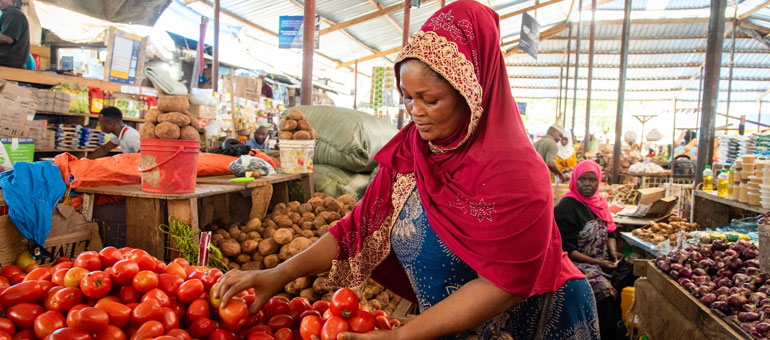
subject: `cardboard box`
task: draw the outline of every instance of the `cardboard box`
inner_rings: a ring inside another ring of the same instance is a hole
[[[678,201],[678,197],[674,196],[666,197],[666,189],[661,187],[662,188],[647,188],[638,190],[638,194],[639,200],[637,204],[637,210],[628,216],[638,217],[651,218],[663,217],[670,214]]]
[[[27,137],[29,134],[29,121],[33,120],[34,115],[37,110],[37,98],[33,93],[32,89],[12,84],[4,80],[0,80],[0,135],[4,136],[19,137]]]
[[[35,145],[33,138],[0,138],[0,166],[6,170],[13,169],[13,164],[20,161],[27,162],[33,162]]]
[[[217,106],[203,105],[191,104],[189,109],[189,113],[191,113],[193,117],[203,119],[216,119],[217,110]]]
[[[52,215],[52,223],[51,230],[41,252],[45,253],[39,261],[43,265],[52,263],[57,257],[68,256],[73,258],[81,252],[91,250],[97,251],[103,249],[97,223],[87,221],[83,215],[76,212],[73,207],[58,203]],[[9,216],[0,216],[0,232],[3,236],[0,240],[0,264],[5,265],[12,264],[19,253],[28,250],[28,240],[23,237],[21,233],[11,221]]]
[[[244,98],[255,101],[259,101],[261,96],[262,80],[258,78],[250,77],[246,77],[234,76],[233,79],[233,92],[235,96]]]

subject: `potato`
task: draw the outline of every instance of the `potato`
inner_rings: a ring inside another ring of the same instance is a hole
[[[323,205],[324,202],[322,198],[318,197],[314,197],[307,201],[308,205],[309,203],[313,208],[314,210],[318,207]]]
[[[292,224],[292,230],[294,235],[301,235],[303,231],[298,225],[294,224],[293,226]]]
[[[226,240],[222,245],[221,250],[224,255],[228,257],[234,257],[240,254],[241,252],[241,247],[239,243],[237,241],[233,240]]]
[[[317,229],[316,234],[319,238],[322,236],[327,233],[330,226],[329,225],[325,225]]]
[[[237,262],[240,264],[244,264],[250,261],[251,261],[251,256],[248,254],[239,254],[236,258],[236,262]]]
[[[223,242],[224,242],[224,237],[220,234],[214,234],[212,237],[212,243]]]
[[[319,237],[311,237],[310,239],[312,244],[313,243],[314,243],[319,240]]]
[[[240,265],[239,264],[235,262],[232,262],[228,264],[229,269],[232,270],[236,270],[240,269]]]
[[[293,138],[293,134],[292,132],[284,131],[279,133],[279,140],[292,140]]]
[[[157,137],[156,133],[155,132],[155,125],[152,123],[147,122],[147,123],[142,124],[139,129],[140,137],[144,139],[156,139]]]
[[[190,124],[190,120],[188,116],[180,112],[170,112],[168,113],[160,114],[158,118],[159,123],[170,122],[180,127],[186,126]]]
[[[346,194],[339,197],[337,198],[338,202],[344,205],[355,205],[356,203],[355,199],[350,195],[348,194]]]
[[[290,119],[292,119],[296,121],[304,120],[305,119],[305,115],[303,111],[299,109],[293,109],[293,110],[289,112],[288,117]]]
[[[301,203],[297,201],[291,201],[293,202],[289,202],[287,206],[292,212],[298,212],[301,205]]]
[[[293,295],[297,295],[299,292],[299,291],[295,285],[294,281],[293,281],[291,282],[290,282],[284,286],[284,290],[285,292]]]
[[[328,290],[326,286],[326,283],[328,279],[324,277],[317,277],[313,283],[312,288],[316,293],[322,294],[328,292]]]
[[[326,219],[322,216],[318,216],[313,222],[313,224],[315,227],[317,229],[327,224]]]
[[[334,202],[337,200],[332,197],[327,197],[323,199],[323,206],[326,207],[327,207]]]
[[[258,247],[258,242],[254,240],[249,240],[247,239],[241,243],[241,247],[243,252],[248,254],[252,254],[256,252]]]
[[[262,233],[262,238],[265,239],[271,238],[277,228],[276,227],[268,226]]]
[[[309,289],[305,289],[300,292],[300,297],[302,297],[306,298],[312,303],[313,303],[319,300],[319,295],[315,293],[312,289],[308,288]]]
[[[291,131],[297,128],[297,121],[293,119],[289,118],[281,125],[281,131]]]
[[[327,212],[336,212],[338,213],[342,211],[343,207],[343,205],[338,202],[339,201],[334,200],[330,202],[329,203],[326,207]]]
[[[302,221],[301,228],[304,231],[312,231],[313,228],[314,230],[313,222],[307,221],[303,222]]]
[[[293,224],[297,224],[301,223],[302,217],[300,214],[295,212],[295,213],[290,214],[288,217],[291,219],[292,223]]]
[[[159,123],[155,128],[155,132],[156,136],[160,139],[179,139],[181,132],[180,127],[174,124],[169,122]]]
[[[286,216],[281,216],[275,220],[276,223],[279,228],[290,228],[293,223],[294,225],[294,221],[290,218]]]
[[[373,310],[381,310],[381,309],[386,306],[382,304],[381,301],[375,299],[369,300],[368,299],[369,305],[369,307]]]
[[[158,109],[163,112],[185,112],[189,110],[190,105],[188,97],[185,95],[181,96],[158,96]]]
[[[190,119],[190,126],[196,129],[196,130],[201,128],[199,124],[198,119],[194,117],[188,112],[186,112],[182,113]]]
[[[285,245],[280,248],[278,256],[280,258],[278,259],[284,260],[284,261],[288,259],[292,256],[290,252],[290,249],[288,244]]]
[[[325,209],[325,207],[321,206],[317,207],[316,207],[314,211],[315,214],[318,215],[324,212],[326,212]]]
[[[248,234],[240,232],[236,237],[235,240],[241,243],[245,242],[247,239],[247,235]]]
[[[158,121],[158,116],[163,113],[157,108],[153,107],[146,114],[144,118],[145,122],[154,124],[159,122]]]
[[[275,232],[272,237],[279,245],[285,245],[291,242],[292,240],[293,235],[293,231],[291,229],[287,228],[280,228],[275,231]]]
[[[258,218],[254,218],[247,223],[243,231],[246,232],[257,231],[261,226],[262,228],[262,223],[260,219]]]
[[[247,239],[249,240],[253,240],[258,241],[261,239],[261,235],[256,231],[252,231],[247,233]]]
[[[222,260],[224,264],[229,266],[230,262],[230,261],[227,257],[223,257],[223,259]]]
[[[299,211],[299,212],[303,214],[307,212],[313,213],[314,207],[309,203],[303,203],[300,208]]]
[[[305,119],[301,119],[303,120],[298,120],[298,129],[308,131],[308,135],[309,133],[309,131],[312,127],[309,121]]]
[[[292,137],[293,140],[312,140],[311,135],[308,131],[300,130],[295,132],[294,133]]]
[[[306,289],[306,288],[310,287],[311,283],[308,277],[300,277],[293,281],[295,287],[299,289],[300,290]]]
[[[278,243],[273,239],[271,238],[267,238],[258,243],[258,253],[264,256],[268,256],[269,255],[274,254],[279,250],[279,246]]]
[[[246,263],[241,266],[241,270],[262,270],[263,268],[264,267],[262,262],[252,261]]]
[[[290,242],[289,245],[289,251],[292,257],[298,254],[308,248],[312,243],[309,238],[305,237],[298,237]]]
[[[197,140],[199,141],[201,137],[200,134],[197,129],[189,125],[182,128],[181,127],[180,135],[180,139],[185,140],[189,140],[193,141]]]
[[[252,256],[252,261],[254,261],[262,263],[264,259],[264,256],[257,252],[255,252]]]
[[[272,227],[277,229],[277,224],[272,220],[266,220],[264,224],[265,224],[265,227]]]
[[[280,262],[278,255],[273,254],[265,257],[263,263],[264,261],[264,268],[266,269],[270,269],[276,267]]]
[[[382,292],[376,296],[376,299],[380,301],[384,306],[387,306],[389,304],[390,300],[390,298],[388,294],[384,292]]]

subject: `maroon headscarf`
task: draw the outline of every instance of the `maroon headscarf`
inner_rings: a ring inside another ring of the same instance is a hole
[[[584,160],[577,164],[573,171],[569,187],[569,191],[563,197],[570,197],[584,204],[600,219],[606,222],[608,232],[612,232],[617,228],[608,206],[606,198],[597,190],[591,197],[585,197],[580,194],[577,189],[577,180],[583,173],[592,172],[596,175],[598,182],[601,183],[602,177],[602,172],[600,167],[594,160]]]
[[[562,249],[560,235],[553,216],[553,200],[549,172],[529,141],[512,95],[503,56],[500,48],[499,17],[493,10],[472,0],[459,0],[436,12],[410,40],[397,59],[396,76],[401,61],[412,58],[421,60],[448,81],[465,99],[470,109],[469,121],[447,140],[430,143],[421,138],[413,123],[407,124],[375,157],[381,169],[353,213],[328,230],[337,238],[339,252],[330,272],[330,284],[337,286],[359,286],[370,276],[400,295],[414,300],[414,295],[402,267],[390,250],[390,230],[406,200],[416,185],[430,225],[442,241],[478,274],[509,293],[526,298],[536,294],[554,292],[570,279],[584,277],[572,264]]]

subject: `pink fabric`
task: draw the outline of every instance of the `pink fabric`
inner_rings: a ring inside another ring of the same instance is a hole
[[[329,230],[337,238],[339,249],[337,260],[349,260],[365,248],[364,240],[375,232],[393,211],[391,196],[397,174],[414,173],[417,187],[431,227],[449,248],[480,275],[505,291],[524,298],[557,290],[569,279],[584,278],[562,250],[560,235],[554,219],[553,200],[549,172],[529,140],[510,90],[510,86],[503,56],[500,49],[499,17],[493,10],[472,0],[460,0],[452,3],[435,13],[421,29],[434,32],[457,45],[466,59],[472,61],[483,92],[482,102],[483,114],[469,140],[456,150],[444,153],[431,153],[427,142],[421,139],[413,123],[408,123],[375,157],[381,168],[360,203],[348,217]],[[355,261],[358,266],[380,266],[373,273],[374,277],[398,293],[411,290],[397,262],[391,253],[386,260],[374,263]],[[439,147],[455,146],[469,133],[467,124],[447,140],[436,142]]]
[[[605,197],[601,195],[598,189],[591,197],[585,197],[580,194],[577,189],[577,179],[585,172],[593,172],[596,176],[600,184],[602,179],[602,174],[600,166],[592,160],[584,160],[577,164],[573,171],[569,187],[570,191],[563,196],[566,197],[570,197],[585,204],[598,218],[606,222],[607,226],[608,232],[612,232],[616,229],[616,225],[613,219]]]

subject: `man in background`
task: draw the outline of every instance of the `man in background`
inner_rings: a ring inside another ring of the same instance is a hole
[[[30,45],[29,26],[26,16],[19,9],[16,5],[16,0],[0,0],[0,11],[2,11],[2,16],[0,16],[0,66],[19,68],[24,68],[29,58]]]
[[[267,150],[267,143],[268,131],[267,127],[263,126],[259,126],[253,133],[253,138],[249,139],[246,144],[253,149],[255,149],[263,151]]]
[[[568,183],[569,179],[558,167],[557,162],[558,148],[557,141],[561,141],[563,134],[563,128],[557,124],[553,124],[548,130],[546,134],[533,144],[539,155],[542,157],[552,174],[559,177],[563,183]]]
[[[101,110],[99,116],[99,125],[102,131],[111,135],[110,141],[98,149],[88,155],[88,158],[93,159],[104,157],[108,155],[110,151],[119,146],[123,154],[131,153],[135,153],[139,152],[140,146],[140,136],[137,130],[124,124],[122,120],[122,113],[118,108],[109,106]]]
[[[265,80],[265,75],[261,73],[258,77],[262,82],[261,96],[272,99],[274,98],[272,89],[269,83]]]

